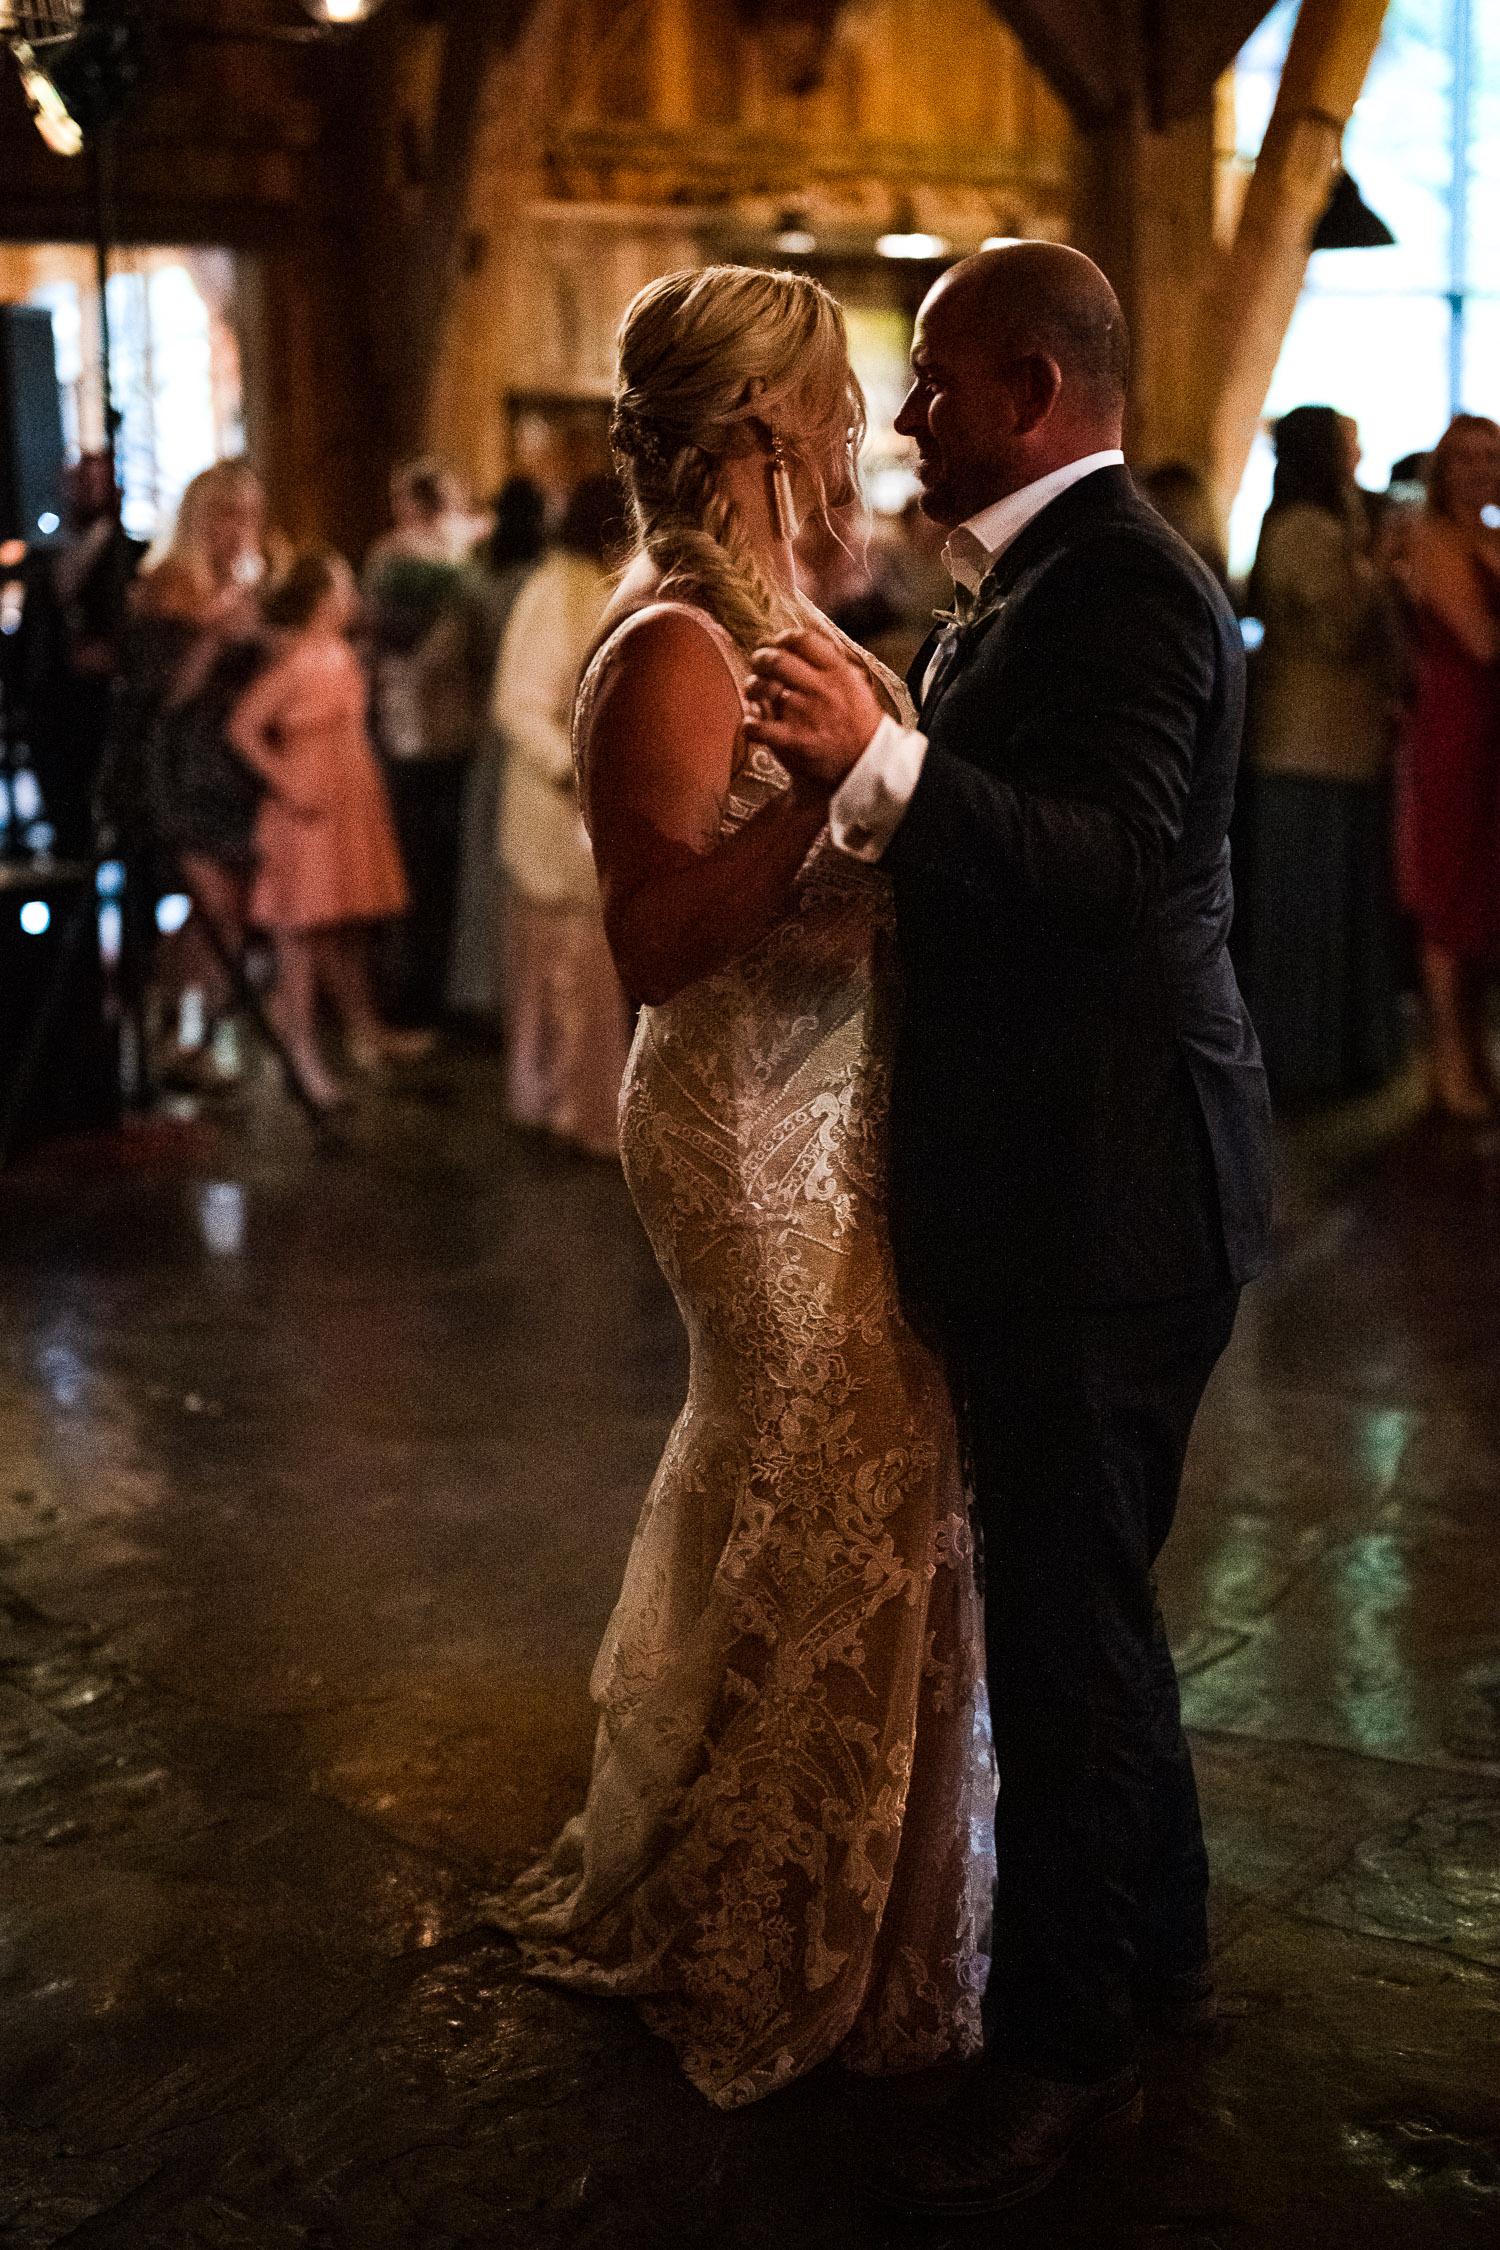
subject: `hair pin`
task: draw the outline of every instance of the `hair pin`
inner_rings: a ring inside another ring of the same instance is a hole
[[[656,433],[641,420],[635,410],[626,404],[615,407],[610,433],[612,444],[617,455],[655,475],[665,474],[666,466],[665,454]]]

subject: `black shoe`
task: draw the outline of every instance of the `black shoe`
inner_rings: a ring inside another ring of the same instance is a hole
[[[1148,2028],[1156,2035],[1168,2038],[1207,2037],[1215,2028],[1218,2012],[1215,1982],[1211,1967],[1183,1972],[1148,1988],[1142,2011]]]
[[[1139,2074],[1134,2065],[1103,2081],[1081,2085],[1036,2078],[998,2066],[982,2067],[909,2147],[878,2167],[869,2191],[879,2204],[911,2216],[958,2218],[993,2213],[1040,2193],[1056,2176],[1073,2150],[1086,2140],[1139,2122],[1143,2106]]]

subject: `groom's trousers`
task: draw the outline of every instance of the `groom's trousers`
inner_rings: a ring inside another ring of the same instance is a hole
[[[1181,1727],[1177,1683],[1157,1604],[1152,1570],[1172,1523],[1188,1436],[1207,1381],[1232,1332],[1239,1291],[1231,1286],[1158,1304],[1099,1308],[985,1307],[949,1323],[949,1352],[970,1448],[983,1557],[989,1691],[999,1771],[995,1939],[986,2018],[990,2050],[1024,2071],[1084,2083],[1120,2070],[1136,2050],[1139,2007],[1151,1989],[1207,1963],[1207,1868],[1192,1765]]]

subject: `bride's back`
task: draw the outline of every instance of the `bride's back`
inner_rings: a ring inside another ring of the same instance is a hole
[[[628,804],[622,803],[615,773],[599,771],[590,755],[593,716],[601,685],[610,682],[649,710],[685,703],[698,714],[701,731],[713,738],[702,759],[703,792],[685,826],[699,848],[710,849],[739,832],[792,787],[789,774],[769,750],[745,744],[739,705],[748,662],[728,632],[697,603],[661,597],[629,606],[594,654],[580,685],[574,719],[574,739],[585,817],[593,834],[601,822],[626,832],[649,818],[649,767],[661,746],[638,736]],[[821,1014],[832,990],[854,975],[869,978],[877,936],[891,927],[890,884],[878,871],[835,850],[825,828],[815,837],[790,886],[783,908],[744,949],[657,1003],[654,1014],[670,1011],[676,1039],[684,1037],[689,1020],[704,1025],[731,1010],[773,1021]],[[900,694],[899,683],[874,668],[878,682],[893,700]],[[660,800],[662,814],[671,817],[671,789]],[[717,696],[706,693],[706,674]]]

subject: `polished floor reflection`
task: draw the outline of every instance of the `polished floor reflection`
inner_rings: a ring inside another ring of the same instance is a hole
[[[627,2011],[528,1986],[484,1916],[484,1892],[546,1839],[579,1798],[591,1745],[586,1673],[684,1371],[675,1318],[616,1176],[506,1131],[492,1063],[469,1058],[367,1098],[337,1148],[319,1151],[272,1097],[88,1154],[42,1153],[0,1183],[0,1444],[0,2240],[21,2250],[303,2244],[331,2250],[884,2250],[851,2194],[864,2130],[889,2130],[888,2111],[832,2072],[728,2120],[706,2109]],[[1476,2250],[1500,2231],[1500,1148],[1421,1126],[1352,1152],[1336,1135],[1290,1142],[1277,1266],[1252,1293],[1202,1419],[1162,1589],[1182,1663],[1211,1831],[1224,2020],[1211,2042],[1153,2051],[1147,2127],[1005,2227],[920,2237],[1077,2250]]]

